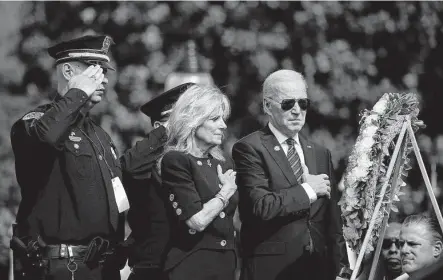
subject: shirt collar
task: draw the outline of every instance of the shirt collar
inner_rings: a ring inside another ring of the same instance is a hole
[[[281,132],[270,122],[268,124],[271,131],[277,139],[277,140],[279,143],[280,144],[286,144],[286,140],[290,137],[288,137]],[[298,133],[293,137],[293,138],[298,145],[300,145]]]

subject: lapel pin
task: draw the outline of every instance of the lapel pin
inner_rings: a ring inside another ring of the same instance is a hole
[[[313,148],[309,145],[307,145],[307,148]]]
[[[199,166],[202,166],[202,162],[198,160],[197,163]]]
[[[78,149],[79,147],[79,145],[77,144],[75,144],[73,145],[75,149]]]
[[[274,149],[276,151],[280,151],[280,146],[275,146]]]

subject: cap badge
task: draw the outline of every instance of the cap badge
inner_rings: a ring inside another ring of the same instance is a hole
[[[111,44],[111,38],[108,36],[106,36],[103,42],[101,50],[102,51],[106,54],[108,51]]]

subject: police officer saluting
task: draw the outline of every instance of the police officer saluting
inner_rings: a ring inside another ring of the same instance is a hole
[[[12,126],[11,140],[15,157],[17,179],[21,189],[22,199],[17,216],[17,223],[11,245],[14,251],[15,279],[104,279],[109,280],[120,279],[119,266],[109,263],[115,245],[123,239],[123,221],[118,213],[127,209],[127,200],[120,181],[121,170],[116,149],[109,135],[89,118],[89,110],[102,100],[108,80],[106,76],[108,70],[115,70],[109,65],[108,49],[113,42],[110,36],[86,36],[61,43],[48,49],[48,54],[56,60],[57,94],[53,102],[36,108],[27,113]]]

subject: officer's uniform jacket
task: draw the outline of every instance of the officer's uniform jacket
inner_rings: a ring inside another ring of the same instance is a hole
[[[169,240],[170,225],[166,213],[165,199],[162,198],[165,196],[164,190],[161,185],[161,180],[160,176],[156,170],[156,163],[158,159],[163,151],[163,146],[167,138],[165,126],[161,126],[152,131],[142,140],[136,143],[134,147],[126,151],[121,158],[121,162],[123,173],[123,181],[129,200],[131,207],[128,212],[128,222],[131,229],[131,233],[127,240],[128,243],[132,243],[129,256],[129,265],[138,267],[157,268],[162,267]]]
[[[76,244],[87,244],[95,235],[115,240],[123,237],[122,231],[117,231],[119,216],[111,180],[116,177],[121,177],[121,170],[116,149],[108,134],[91,120],[84,106],[88,99],[86,93],[78,89],[71,89],[63,97],[59,96],[51,103],[37,108],[28,113],[14,124],[11,131],[11,140],[15,158],[17,180],[21,189],[22,198],[17,217],[18,235],[35,237],[40,235],[47,244],[67,243]]]

